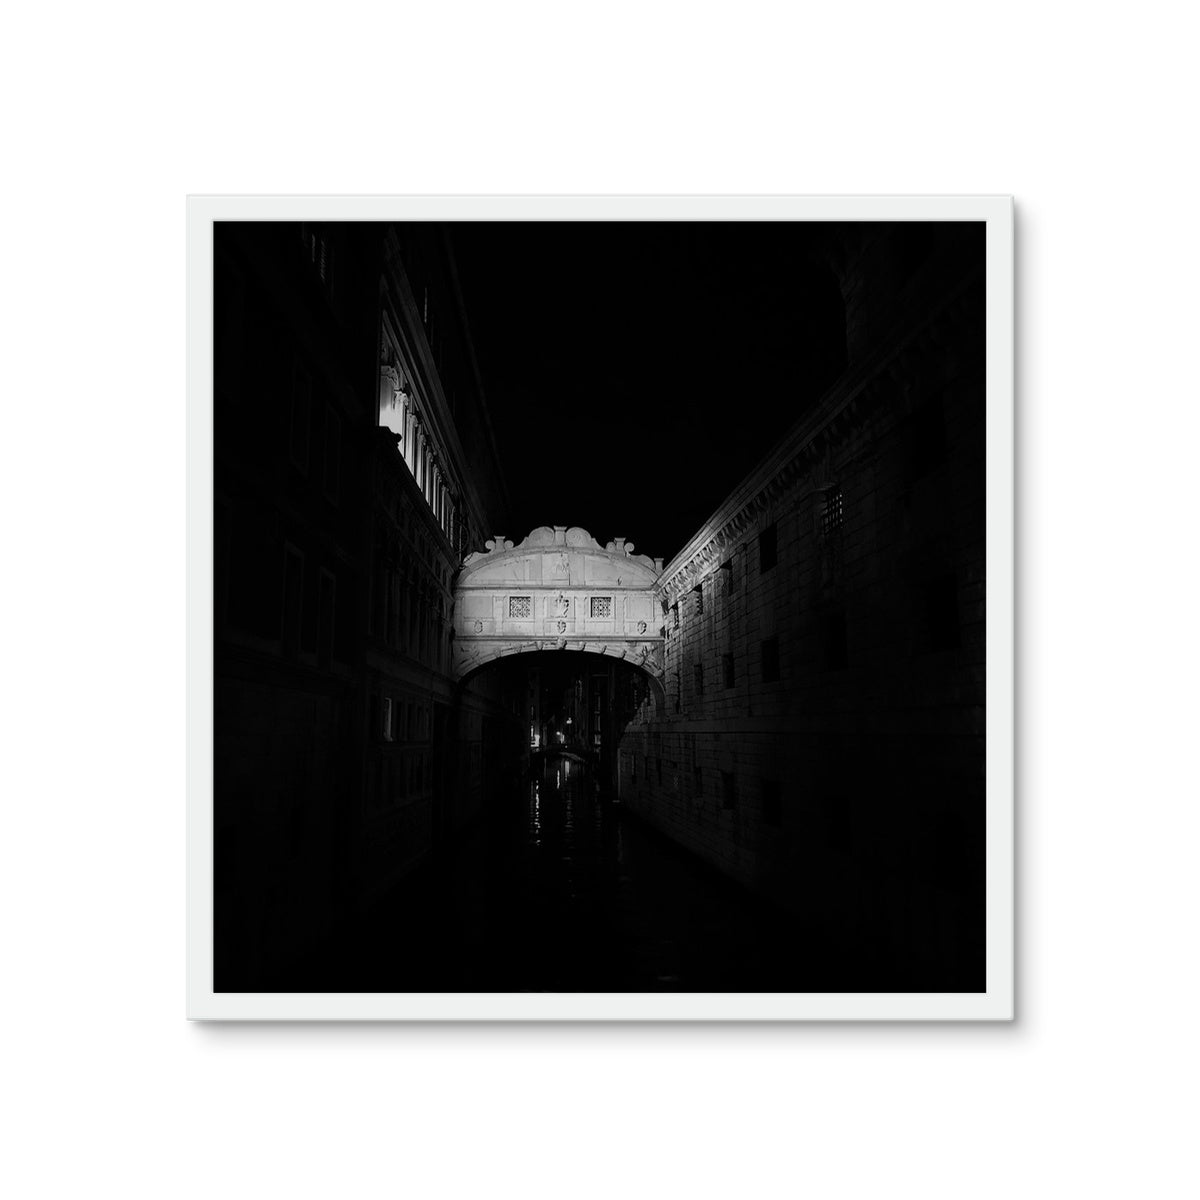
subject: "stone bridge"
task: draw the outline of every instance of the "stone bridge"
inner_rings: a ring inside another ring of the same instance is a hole
[[[459,680],[490,661],[527,651],[550,650],[585,651],[621,659],[644,671],[662,688],[663,642],[656,584],[663,570],[662,560],[633,554],[633,544],[620,537],[602,547],[584,528],[557,526],[535,528],[518,546],[500,536],[486,542],[487,551],[470,554],[465,560],[455,590],[453,670]]]

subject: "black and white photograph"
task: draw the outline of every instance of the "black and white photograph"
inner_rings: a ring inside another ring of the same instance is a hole
[[[987,220],[327,220],[212,220],[212,989],[215,994],[987,993],[987,426],[989,403],[1009,412],[1010,397],[988,394]]]
[[[1122,1200],[1200,1195],[1195,1143],[1200,811],[1195,763],[1200,415],[1193,364],[1200,255],[1193,180],[1200,81],[1188,6],[750,3],[292,4],[215,0],[206,5],[23,5],[6,12],[4,254],[4,749],[0,758],[5,1122],[0,1194],[24,1200],[368,1200]]]

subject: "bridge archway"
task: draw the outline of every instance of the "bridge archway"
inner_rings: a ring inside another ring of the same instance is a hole
[[[600,667],[606,662],[615,664],[644,681],[656,714],[661,717],[665,715],[666,695],[662,677],[647,670],[639,663],[613,655],[600,655],[590,651],[567,659],[563,656],[566,661],[579,661],[583,669]],[[536,646],[530,646],[517,651],[484,659],[462,676],[455,679],[458,689],[467,686],[478,673],[491,669],[501,669],[507,666],[526,667],[536,669],[545,665],[548,656],[554,653],[554,649],[539,651]],[[632,710],[627,716],[634,716]]]
[[[533,530],[518,546],[499,535],[486,543],[486,550],[466,557],[455,587],[453,673],[460,681],[489,663],[531,651],[573,650],[622,660],[649,676],[657,704],[663,695],[664,648],[659,617],[657,582],[662,573],[662,560],[634,554],[633,544],[620,537],[602,546],[581,527],[545,526]]]

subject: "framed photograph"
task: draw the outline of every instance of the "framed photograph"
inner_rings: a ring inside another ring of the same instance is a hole
[[[1013,1018],[1013,213],[1009,197],[191,197],[188,203],[188,1016],[195,1019],[674,1020],[1009,1019]]]

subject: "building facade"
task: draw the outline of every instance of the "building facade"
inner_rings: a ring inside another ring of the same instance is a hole
[[[218,990],[257,988],[432,853],[439,840],[469,820],[485,765],[516,753],[519,702],[501,695],[494,679],[455,687],[450,660],[452,584],[462,555],[505,518],[506,497],[448,244],[436,226],[218,224],[215,233],[215,513],[215,965]]]
[[[722,871],[805,917],[869,961],[904,964],[914,977],[953,988],[983,986],[985,612],[985,359],[982,231],[968,225],[902,230],[861,226],[829,239],[827,256],[840,282],[846,317],[847,368],[819,402],[737,488],[666,568],[659,583],[665,639],[665,700],[645,702],[620,743],[620,802]]]

